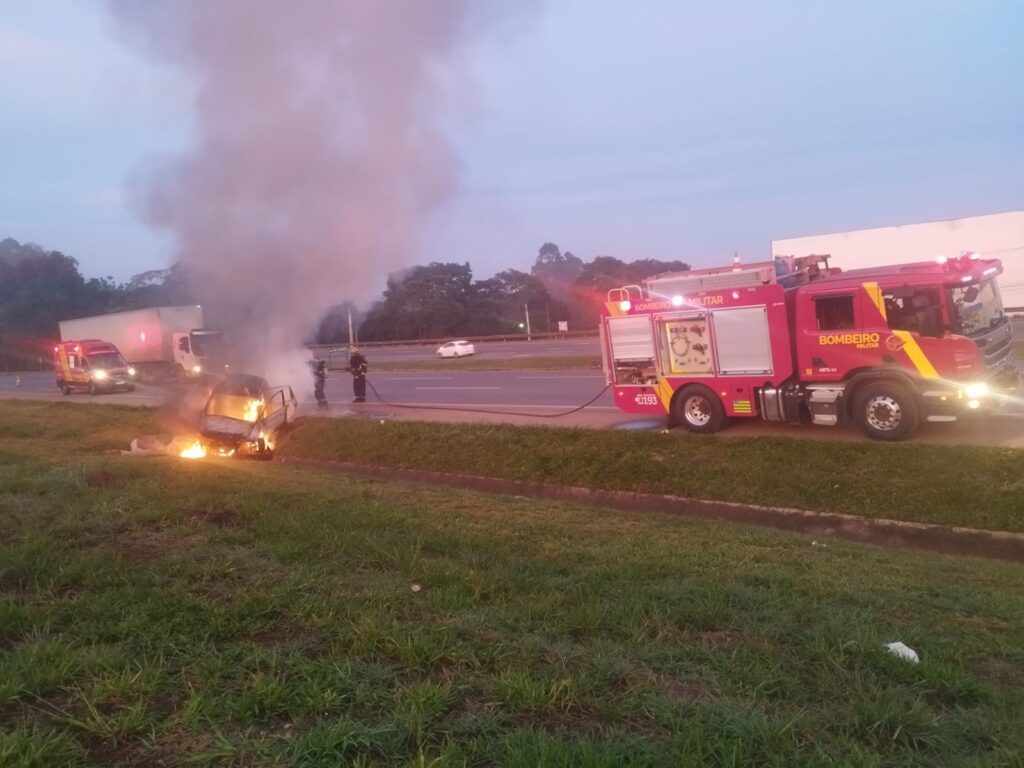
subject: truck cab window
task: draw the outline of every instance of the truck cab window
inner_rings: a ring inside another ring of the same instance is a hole
[[[938,291],[931,288],[905,288],[883,291],[883,297],[889,329],[915,332],[923,336],[941,336],[943,332],[942,309]]]
[[[817,330],[824,331],[853,329],[855,325],[854,318],[854,299],[852,295],[821,297],[814,299],[817,325]]]

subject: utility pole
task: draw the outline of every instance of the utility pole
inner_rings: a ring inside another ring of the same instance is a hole
[[[531,332],[529,311],[528,307],[528,303],[524,303],[524,307],[526,326],[527,341],[531,341]]]
[[[348,324],[349,346],[351,346],[355,343],[354,340],[353,328],[352,313],[351,304],[349,304],[347,310],[348,308]]]

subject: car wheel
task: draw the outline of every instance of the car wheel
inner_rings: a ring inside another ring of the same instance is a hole
[[[873,439],[884,441],[897,441],[907,438],[918,428],[920,417],[917,402],[910,392],[898,384],[887,382],[878,382],[865,386],[856,392],[854,403],[854,418],[864,433]]]
[[[672,401],[673,414],[677,422],[682,425],[689,431],[701,434],[709,434],[721,430],[727,423],[727,416],[721,400],[708,388],[700,385],[689,385],[680,390]]]

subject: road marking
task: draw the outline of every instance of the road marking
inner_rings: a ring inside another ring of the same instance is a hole
[[[602,379],[604,376],[596,375],[557,375],[543,376],[539,375],[537,376],[517,376],[516,379],[597,379]]]
[[[463,409],[470,411],[485,409],[515,409],[538,410],[565,410],[577,407],[573,404],[553,405],[494,404],[475,404],[432,403],[412,402],[382,402],[376,401],[367,403],[367,405],[389,406],[397,406],[411,408],[423,407],[428,408]],[[591,405],[583,409],[589,411],[602,411],[619,412],[618,408],[614,406],[595,406]]]
[[[496,390],[501,388],[497,386],[423,386],[415,388],[418,390]]]

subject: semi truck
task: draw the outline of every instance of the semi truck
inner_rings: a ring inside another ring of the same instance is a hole
[[[198,305],[158,307],[119,312],[97,316],[61,321],[59,325],[61,340],[87,339],[101,339],[117,347],[130,365],[136,369],[140,378],[155,380],[183,377],[193,377],[223,366],[222,336],[220,332],[205,329],[202,307]]]
[[[772,254],[790,254],[829,253],[831,265],[845,270],[884,266],[899,261],[922,261],[954,256],[966,250],[975,251],[1000,260],[1003,270],[999,279],[1002,301],[1008,312],[1024,311],[1024,211],[1007,212],[924,223],[917,223],[773,240]]]
[[[719,431],[732,419],[759,418],[765,421],[830,425],[853,421],[872,439],[895,441],[910,437],[923,421],[954,421],[965,412],[998,403],[1001,390],[1016,388],[1018,375],[1013,355],[1011,323],[1003,310],[997,279],[1002,270],[1000,261],[967,252],[953,258],[846,271],[828,266],[828,256],[778,257],[771,261],[655,276],[639,284],[609,290],[603,307],[600,328],[604,369],[617,406],[625,412],[667,415],[669,423],[701,434]]]

